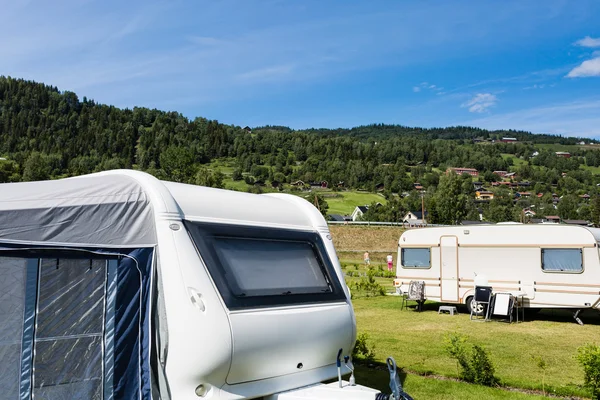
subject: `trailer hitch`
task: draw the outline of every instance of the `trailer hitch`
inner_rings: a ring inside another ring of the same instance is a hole
[[[376,400],[414,400],[411,396],[404,391],[401,383],[400,378],[397,372],[397,367],[394,358],[390,356],[387,358],[386,362],[390,376],[390,384],[389,384],[392,394],[390,395],[380,393],[376,396]]]

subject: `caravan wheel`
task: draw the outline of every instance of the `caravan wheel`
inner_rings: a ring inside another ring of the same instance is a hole
[[[465,302],[467,306],[467,308],[470,314],[478,315],[479,316],[484,314],[485,308],[484,310],[484,305],[476,303],[474,299],[474,296],[468,296]]]

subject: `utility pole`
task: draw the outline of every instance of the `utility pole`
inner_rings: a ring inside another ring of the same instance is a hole
[[[425,194],[421,193],[422,205],[422,215],[423,225],[426,225],[425,211],[424,206],[424,195]]]

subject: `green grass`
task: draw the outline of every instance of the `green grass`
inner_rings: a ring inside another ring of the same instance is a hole
[[[600,167],[598,167],[582,165],[581,168],[585,170],[589,170],[592,174],[600,174]]]
[[[496,375],[505,386],[541,390],[542,373],[531,356],[542,356],[547,364],[545,383],[547,391],[561,395],[587,396],[587,392],[581,388],[584,374],[574,358],[578,347],[590,342],[597,342],[600,322],[596,315],[584,315],[585,326],[577,326],[568,313],[553,311],[542,312],[533,319],[529,315],[524,323],[511,324],[495,321],[483,323],[470,321],[465,307],[459,307],[459,316],[439,315],[437,311],[438,303],[427,303],[422,313],[411,310],[400,310],[401,299],[396,296],[353,299],[358,331],[368,333],[378,361],[383,363],[389,354],[395,358],[399,366],[419,374],[434,374],[457,378],[456,363],[445,354],[444,347],[444,338],[447,333],[457,332],[467,335],[470,343],[484,346],[489,352],[496,369]],[[447,385],[449,391],[452,386],[457,390],[463,390],[453,382],[432,382],[432,385]],[[449,397],[428,397],[432,398],[453,398]],[[470,398],[461,396],[455,398]]]
[[[548,149],[552,151],[564,151],[569,152],[574,151],[580,148],[580,146],[574,145],[551,144],[550,144],[538,144],[534,145],[538,148],[543,149]]]
[[[410,374],[408,375],[400,374],[404,390],[416,400],[453,400],[458,399],[462,400],[505,399],[513,399],[517,400],[526,399],[542,399],[547,398],[540,395],[536,395],[516,392],[498,388],[492,388],[461,382],[450,380],[442,380]],[[386,370],[371,368],[359,364],[356,367],[355,375],[357,384],[374,388],[384,393],[390,393],[389,384],[389,375]]]
[[[514,154],[510,154],[502,153],[501,155],[504,160],[511,158],[513,159],[513,165],[515,166],[519,166],[526,163],[526,161],[520,158],[515,156]]]
[[[351,191],[339,192],[340,197],[326,198],[329,207],[328,214],[350,215],[358,205],[368,205],[374,202],[387,203],[384,197],[375,193]]]

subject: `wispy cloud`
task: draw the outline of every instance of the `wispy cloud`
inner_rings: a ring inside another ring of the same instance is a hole
[[[570,78],[583,77],[589,77],[600,76],[600,57],[597,57],[590,60],[585,61],[580,65],[571,70],[566,76]]]
[[[438,93],[438,94],[442,92],[444,88],[438,86],[434,84],[431,84],[427,82],[422,82],[418,85],[413,87],[413,92],[417,93],[423,91],[428,91]]]
[[[584,47],[589,47],[591,48],[600,47],[600,38],[593,38],[589,36],[586,36],[586,37],[575,42],[576,45]]]
[[[241,81],[251,82],[262,81],[267,81],[272,80],[279,79],[286,76],[294,71],[294,65],[279,65],[256,69],[236,75],[236,78]]]
[[[478,93],[472,98],[468,101],[462,104],[461,107],[468,108],[469,112],[476,113],[482,113],[488,111],[489,108],[495,106],[498,100],[496,96],[490,93]]]
[[[489,129],[519,129],[531,131],[535,133],[542,133],[559,134],[584,137],[600,137],[600,99],[593,98],[580,101],[560,103],[551,105],[530,108],[468,121],[462,121],[457,124],[476,126]]]

